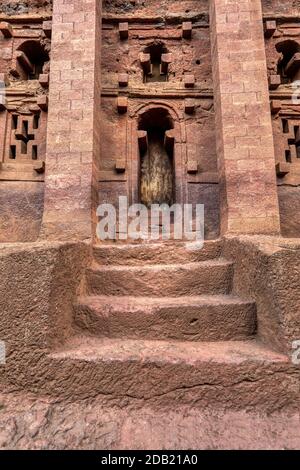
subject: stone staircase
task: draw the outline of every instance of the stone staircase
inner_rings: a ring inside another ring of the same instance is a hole
[[[76,389],[72,390],[72,397],[79,398],[100,395],[116,400],[132,399],[145,403],[185,403],[205,406],[216,404],[238,408],[257,406],[274,409],[288,404],[290,399],[289,388],[293,387],[293,374],[285,374],[289,365],[287,356],[271,350],[256,339],[256,304],[250,300],[238,298],[231,293],[234,270],[232,262],[222,258],[222,243],[218,240],[205,242],[204,248],[200,249],[189,243],[160,243],[133,245],[120,244],[95,246],[93,263],[86,272],[86,291],[74,307],[75,336],[61,349],[54,352],[50,355],[62,377],[72,376],[76,370]]]

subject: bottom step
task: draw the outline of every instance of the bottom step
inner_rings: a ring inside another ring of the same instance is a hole
[[[66,395],[73,398],[87,398],[92,396],[101,395],[114,400],[134,399],[143,402],[165,405],[172,403],[193,405],[202,407],[219,405],[242,409],[256,407],[272,410],[296,403],[299,392],[299,371],[289,363],[288,357],[270,350],[255,340],[245,341],[209,343],[176,342],[110,339],[101,339],[82,336],[74,338],[61,350],[51,354],[48,358],[53,366],[48,368],[49,382],[43,378],[42,388],[49,387],[51,392],[61,396]]]

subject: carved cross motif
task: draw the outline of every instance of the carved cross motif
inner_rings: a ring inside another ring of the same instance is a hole
[[[36,144],[36,132],[39,126],[39,114],[27,116],[28,115],[12,115],[12,130],[10,150],[10,159],[22,160],[26,159],[35,160],[38,158],[37,152],[38,148]]]
[[[283,133],[286,139],[285,158],[288,163],[292,163],[296,161],[296,159],[300,159],[300,122],[298,121],[283,119],[282,122]]]

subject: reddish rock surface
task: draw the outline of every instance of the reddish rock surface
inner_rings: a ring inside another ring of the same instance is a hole
[[[190,449],[218,450],[223,449],[295,449],[299,449],[299,413],[286,413],[262,414],[242,411],[237,412],[218,409],[206,411],[184,406],[170,410],[154,410],[147,406],[138,412],[133,409],[121,409],[113,407],[103,407],[97,400],[77,402],[71,404],[59,403],[48,400],[38,400],[27,395],[0,395],[0,445],[2,449],[68,449],[115,450]]]

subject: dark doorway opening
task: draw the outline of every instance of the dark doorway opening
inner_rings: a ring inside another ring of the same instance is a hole
[[[165,203],[171,205],[175,202],[174,191],[175,182],[174,161],[174,137],[172,136],[173,122],[167,110],[163,108],[154,108],[144,113],[140,119],[138,129],[146,134],[144,146],[140,146],[140,179],[139,183],[140,193],[140,201],[148,207],[152,204],[161,204]]]
[[[295,68],[288,66],[291,60],[296,54],[300,52],[300,44],[293,40],[288,39],[280,42],[276,45],[276,50],[281,54],[281,58],[278,63],[278,74],[280,74],[282,83],[286,84],[291,82],[296,79],[300,78],[299,70],[299,66]]]
[[[49,55],[42,44],[38,41],[32,40],[27,40],[17,49],[25,53],[33,68],[27,71],[27,78],[30,80],[38,79],[40,74],[43,73],[44,65],[49,62]]]

